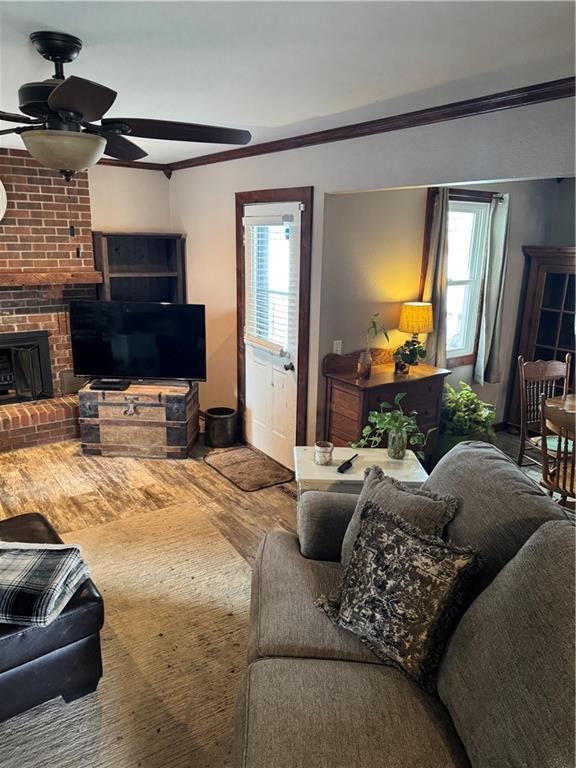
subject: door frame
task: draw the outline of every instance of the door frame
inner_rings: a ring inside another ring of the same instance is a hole
[[[236,253],[237,323],[237,409],[241,441],[245,442],[245,399],[246,368],[244,335],[245,313],[244,291],[245,287],[245,254],[243,232],[244,205],[283,202],[299,202],[304,204],[301,220],[299,283],[298,332],[296,425],[296,444],[306,444],[309,358],[309,333],[312,233],[313,201],[313,186],[238,192],[235,196]]]

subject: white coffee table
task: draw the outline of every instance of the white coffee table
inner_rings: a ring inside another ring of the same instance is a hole
[[[355,493],[359,493],[364,480],[364,469],[376,464],[388,475],[411,487],[419,487],[427,478],[428,474],[414,453],[408,450],[403,460],[394,460],[389,458],[387,449],[355,449],[338,447],[334,448],[332,464],[327,466],[316,465],[314,461],[314,448],[306,446],[295,446],[294,451],[295,475],[298,491],[298,497],[307,490],[314,490]],[[338,465],[355,453],[359,454],[353,463],[352,468],[343,474],[337,472]]]

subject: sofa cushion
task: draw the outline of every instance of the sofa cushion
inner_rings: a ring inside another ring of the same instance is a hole
[[[568,520],[544,523],[466,612],[450,641],[440,671],[438,686],[440,696],[446,705],[474,768],[493,768],[497,766],[527,766],[537,768],[567,767],[574,764],[574,587],[575,530]]]
[[[470,546],[479,554],[483,567],[478,577],[476,595],[489,584],[501,569],[545,521],[567,518],[563,510],[520,470],[517,465],[495,446],[480,441],[462,442],[442,458],[423,485],[423,489],[438,493],[451,493],[459,499],[460,505],[458,512],[446,528],[444,537],[458,546]]]
[[[297,515],[297,531],[301,553],[305,557],[317,560],[323,560],[340,562],[341,558],[342,541],[357,504],[358,494],[309,490],[303,493],[298,504]]]
[[[249,661],[264,656],[290,656],[352,660],[379,663],[378,659],[353,635],[338,628],[313,603],[322,594],[335,592],[339,587],[343,571],[339,563],[315,561],[304,558],[300,553],[297,539],[294,535],[284,532],[272,532],[267,535],[261,544],[253,571],[248,648]]]
[[[103,604],[101,596],[91,580],[87,580],[78,589],[62,612],[48,627],[23,627],[11,624],[0,624],[0,674],[57,649],[98,632],[103,624]],[[0,521],[0,539],[7,541],[20,541],[34,543],[63,543],[54,529],[42,515],[35,513],[29,513]]]
[[[412,525],[417,527],[425,534],[441,536],[445,526],[453,517],[457,508],[457,501],[449,493],[441,495],[428,491],[408,487],[384,473],[380,467],[374,466],[366,469],[364,483],[357,502],[356,508],[344,535],[342,544],[341,561],[346,566],[350,560],[354,544],[360,528],[360,516],[365,503],[371,501],[386,510],[389,509],[402,517]]]
[[[449,632],[454,628],[469,584],[478,569],[476,554],[468,548],[458,548],[435,536],[426,536],[401,517],[368,501],[362,510],[360,530],[354,545],[352,557],[344,573],[341,587],[333,599],[322,597],[317,602],[336,625],[355,634],[384,662],[400,668],[426,690],[434,691],[437,670]]]
[[[251,664],[238,697],[234,768],[432,768],[469,768],[468,760],[441,703],[421,690],[396,669],[352,662],[306,659],[264,659]]]

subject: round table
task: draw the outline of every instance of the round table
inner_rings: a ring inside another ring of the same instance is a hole
[[[547,427],[552,431],[557,432],[559,427],[566,427],[573,435],[576,429],[575,425],[576,415],[576,394],[570,394],[565,397],[558,397],[547,399],[545,402],[547,410],[552,410],[555,418],[547,420]]]

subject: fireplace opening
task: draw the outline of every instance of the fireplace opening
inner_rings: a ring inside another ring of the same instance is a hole
[[[15,403],[53,397],[53,388],[47,330],[36,332],[10,333],[0,333],[0,404]]]

